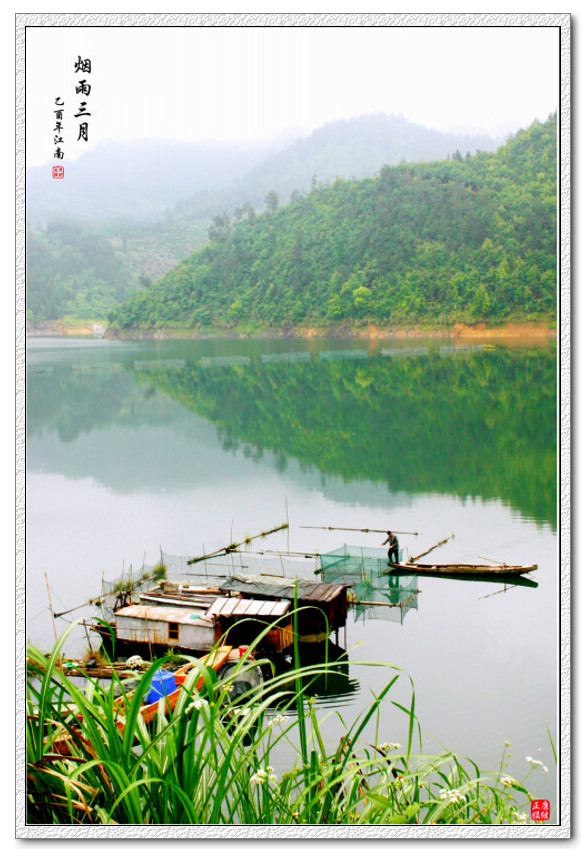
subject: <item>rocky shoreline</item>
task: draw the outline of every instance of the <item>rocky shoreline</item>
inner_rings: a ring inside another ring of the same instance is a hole
[[[264,329],[251,333],[243,333],[236,330],[225,329],[214,332],[200,332],[192,330],[162,329],[154,331],[122,331],[91,322],[68,323],[61,321],[43,321],[27,329],[27,337],[59,336],[64,337],[92,337],[125,340],[204,339],[215,338],[297,338],[301,339],[328,338],[381,340],[391,338],[405,339],[430,337],[434,338],[441,337],[457,340],[499,339],[556,339],[558,329],[549,322],[508,322],[502,325],[470,324],[459,323],[449,326],[431,326],[399,325],[395,327],[341,325],[332,327],[307,325],[303,326]]]

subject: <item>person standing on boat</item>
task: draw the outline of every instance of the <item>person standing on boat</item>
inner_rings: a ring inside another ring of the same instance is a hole
[[[389,530],[387,533],[387,538],[382,542],[381,546],[389,544],[388,557],[389,563],[399,563],[399,543],[397,537]]]

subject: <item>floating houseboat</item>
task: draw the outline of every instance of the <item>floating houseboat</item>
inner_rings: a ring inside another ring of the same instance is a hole
[[[94,624],[92,629],[100,635],[109,657],[137,654],[154,657],[172,649],[182,653],[205,654],[224,639],[234,645],[253,643],[262,635],[259,649],[269,653],[283,653],[294,644],[294,627],[301,642],[321,642],[345,626],[347,617],[347,585],[264,577],[253,578],[233,576],[226,579],[217,587],[184,585],[166,580],[157,588],[146,591],[114,608],[111,625]]]

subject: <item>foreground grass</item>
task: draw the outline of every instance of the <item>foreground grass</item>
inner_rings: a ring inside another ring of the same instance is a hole
[[[483,774],[475,763],[451,753],[422,755],[413,698],[407,707],[390,698],[401,672],[389,666],[389,681],[379,694],[373,694],[370,706],[348,726],[335,711],[322,718],[309,694],[316,676],[337,675],[334,665],[319,664],[276,676],[238,696],[241,672],[259,665],[247,654],[222,677],[200,664],[189,674],[173,713],[167,717],[160,710],[153,724],[147,728],[138,712],[160,660],[139,681],[135,698],[127,702],[123,729],[115,705],[115,680],[103,687],[93,681],[84,689],[60,672],[59,658],[70,629],[65,632],[48,658],[31,646],[28,659],[36,675],[29,676],[27,688],[27,824],[152,824],[376,825],[387,824],[507,824],[527,822],[531,799],[525,784],[504,775],[504,764],[496,774]],[[390,709],[404,728],[406,744],[379,742],[379,732]],[[324,727],[335,723],[339,728],[338,746],[328,749]],[[273,766],[286,760],[286,770],[278,773]],[[64,736],[70,753],[59,753]],[[204,687],[195,689],[201,676]]]

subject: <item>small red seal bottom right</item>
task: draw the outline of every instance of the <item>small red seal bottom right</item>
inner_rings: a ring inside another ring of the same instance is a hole
[[[531,801],[531,819],[538,821],[548,820],[550,817],[550,801],[546,799],[536,799]]]

